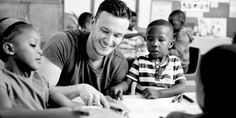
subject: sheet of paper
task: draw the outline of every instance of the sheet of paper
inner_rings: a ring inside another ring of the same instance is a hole
[[[181,111],[183,112],[195,114],[200,113],[202,112],[200,108],[199,108],[194,95],[196,94],[188,94],[186,95],[191,98],[196,102],[192,103],[191,103],[183,99],[180,103],[177,102],[173,103],[171,102],[173,98],[174,97],[169,98],[153,99],[146,99],[141,96],[126,96],[122,102],[125,104],[130,111],[129,115],[130,117],[131,118],[137,118],[142,117],[155,118],[158,116],[164,117],[168,114],[173,111]]]

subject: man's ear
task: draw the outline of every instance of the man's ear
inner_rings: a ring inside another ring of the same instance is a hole
[[[169,49],[173,47],[175,44],[175,40],[173,38],[169,43]]]
[[[3,46],[3,50],[4,50],[6,54],[10,55],[14,55],[15,54],[14,47],[12,43],[4,43]]]

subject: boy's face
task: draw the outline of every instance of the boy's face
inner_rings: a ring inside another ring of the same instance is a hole
[[[40,48],[40,43],[41,43],[39,34],[35,31],[30,29],[25,29],[22,33],[14,38],[12,42],[14,51],[14,55],[13,56],[14,60],[22,64],[20,65],[25,67],[24,69],[38,70],[36,69],[38,69],[41,62],[42,51]]]
[[[122,18],[116,17],[111,14],[107,12],[104,11],[100,13],[100,14],[96,20],[92,25],[91,33],[90,35],[92,39],[92,46],[94,50],[98,56],[106,56],[108,55],[119,45],[128,29],[129,24],[129,20],[126,18]]]
[[[157,59],[162,59],[165,55],[169,54],[168,53],[169,48],[171,48],[174,42],[172,39],[173,39],[173,32],[169,27],[161,25],[157,26],[152,26],[147,28],[147,33],[146,31],[147,39],[147,47],[149,52],[152,56],[153,57]]]
[[[182,23],[179,21],[177,16],[174,16],[172,20],[169,21],[172,25],[175,31],[176,29],[176,31],[182,28]]]

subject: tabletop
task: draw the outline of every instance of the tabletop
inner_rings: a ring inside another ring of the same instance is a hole
[[[140,95],[127,95],[123,96],[123,100],[115,101],[116,100],[112,101],[110,100],[108,101],[112,104],[111,105],[117,104],[115,105],[123,109],[128,112],[129,116],[129,118],[151,118],[166,117],[167,115],[168,114],[173,111],[180,111],[188,113],[195,114],[202,113],[202,112],[196,101],[196,96],[195,92],[190,92],[188,93],[184,93],[184,95],[192,99],[195,102],[191,102],[185,99],[183,99],[179,102],[180,101],[177,101],[173,103],[172,101],[175,97],[164,98],[154,99],[147,99]]]
[[[144,98],[142,95],[125,95],[123,96],[123,100],[116,100],[112,99],[108,96],[106,96],[107,99],[111,106],[114,106],[115,108],[119,108],[123,110],[122,113],[128,115],[129,118],[163,118],[167,116],[170,112],[177,111],[181,111],[186,113],[197,114],[202,113],[202,112],[196,100],[196,93],[194,92],[188,92],[183,94],[194,101],[195,102],[191,102],[185,99],[183,99],[180,101],[173,102],[173,99],[177,97],[176,96],[167,98],[149,99]],[[81,103],[81,99],[77,98],[73,100],[76,101],[80,101]]]

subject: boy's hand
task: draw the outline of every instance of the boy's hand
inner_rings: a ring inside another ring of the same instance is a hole
[[[145,88],[142,93],[145,98],[150,99],[155,99],[159,97],[159,93],[158,90],[156,90],[149,88]]]
[[[112,97],[111,98],[118,100],[118,99],[123,100],[123,87],[122,86],[118,84],[118,85],[115,86],[110,88],[107,92],[108,95]]]

